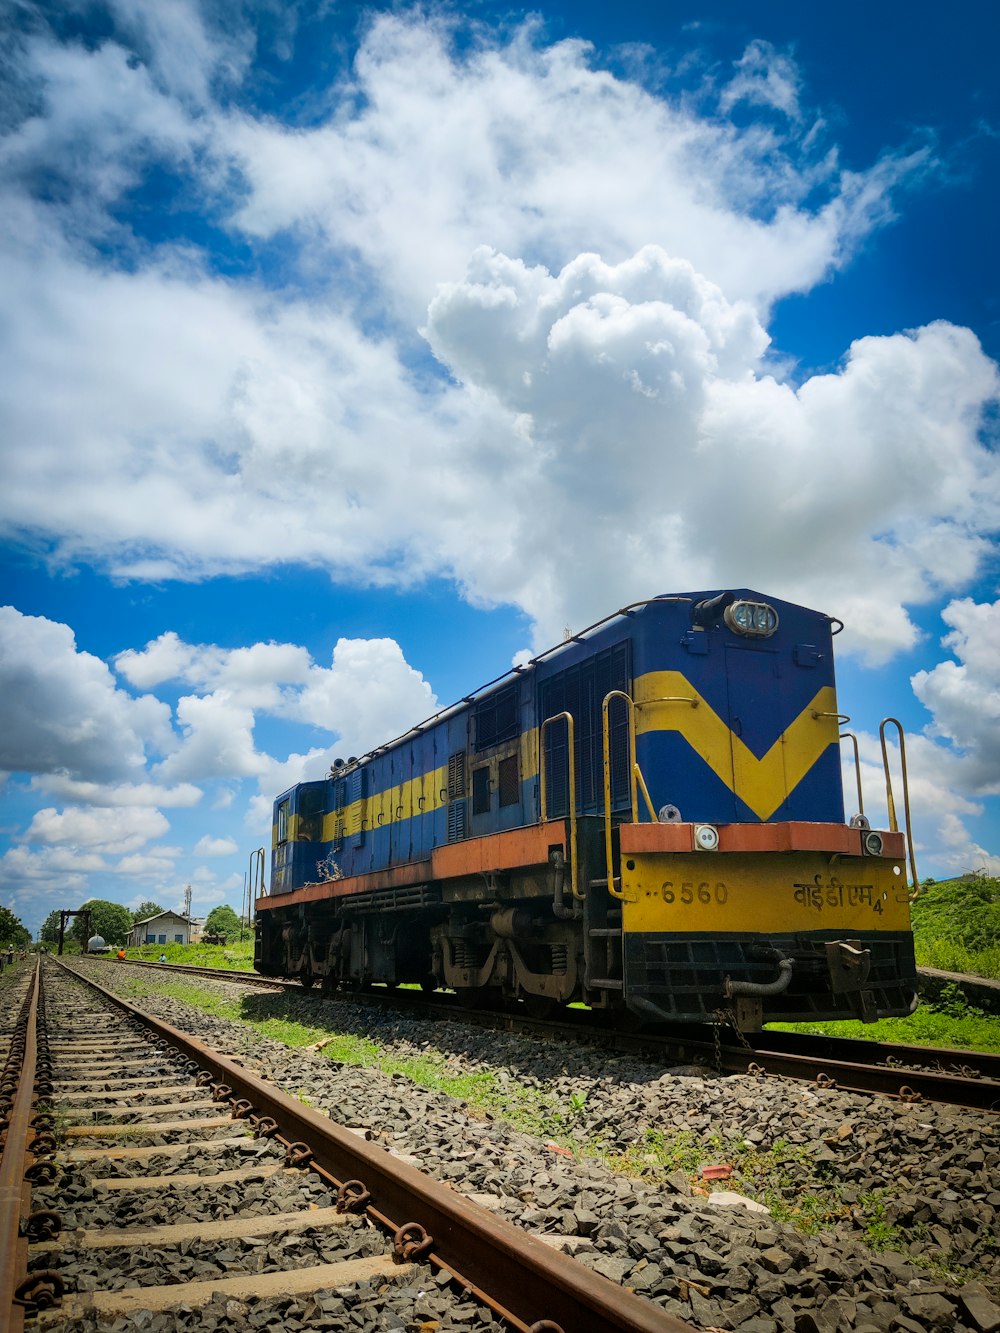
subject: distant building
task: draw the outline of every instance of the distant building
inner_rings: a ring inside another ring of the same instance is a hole
[[[197,928],[200,935],[200,924],[188,917],[173,911],[165,911],[135,923],[129,935],[128,942],[130,947],[137,947],[146,944],[162,945],[169,943],[190,944],[193,939]]]

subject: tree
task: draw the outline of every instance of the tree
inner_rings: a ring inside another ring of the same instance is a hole
[[[18,917],[6,907],[0,906],[0,942],[5,948],[12,945],[17,949],[25,948],[31,943],[31,936]]]
[[[208,914],[203,930],[203,934],[220,934],[225,935],[227,942],[237,939],[240,933],[241,924],[238,916],[230,906],[223,904],[216,907]]]
[[[44,943],[58,943],[61,913],[59,909],[53,909],[44,921],[39,934],[40,941]]]
[[[137,909],[132,914],[133,924],[159,914],[165,910],[162,906],[152,900],[148,900],[141,903]]]
[[[105,900],[92,899],[81,905],[91,912],[89,931],[85,931],[83,921],[79,916],[74,918],[70,932],[85,949],[89,936],[100,935],[108,945],[117,946],[125,943],[133,924],[132,913],[122,905]]]

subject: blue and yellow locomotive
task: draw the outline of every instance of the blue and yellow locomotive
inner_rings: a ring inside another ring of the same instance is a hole
[[[628,606],[363,757],[336,763],[325,779],[296,785],[274,803],[271,891],[257,900],[256,968],[326,986],[411,983],[451,988],[474,1005],[521,1001],[537,1012],[579,999],[597,1008],[628,1010],[651,1023],[726,1019],[749,1031],[770,1020],[902,1016],[915,1007],[915,970],[902,832],[871,830],[862,813],[845,823],[832,640],[840,624],[824,614],[741,590],[657,597]]]

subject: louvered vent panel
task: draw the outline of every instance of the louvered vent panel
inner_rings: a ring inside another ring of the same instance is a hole
[[[466,808],[467,804],[465,799],[452,801],[448,808],[448,842],[463,840],[467,835],[466,818]]]
[[[465,796],[466,788],[466,755],[463,750],[450,756],[448,767],[448,800],[460,799]]]

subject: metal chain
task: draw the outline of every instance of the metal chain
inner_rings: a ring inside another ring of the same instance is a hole
[[[741,1045],[750,1052],[755,1053],[753,1048],[742,1031],[737,1024],[735,1014],[731,1007],[721,1007],[714,1011],[715,1024],[714,1029],[714,1037],[717,1068],[721,1073],[721,1027],[725,1025],[731,1027]]]

